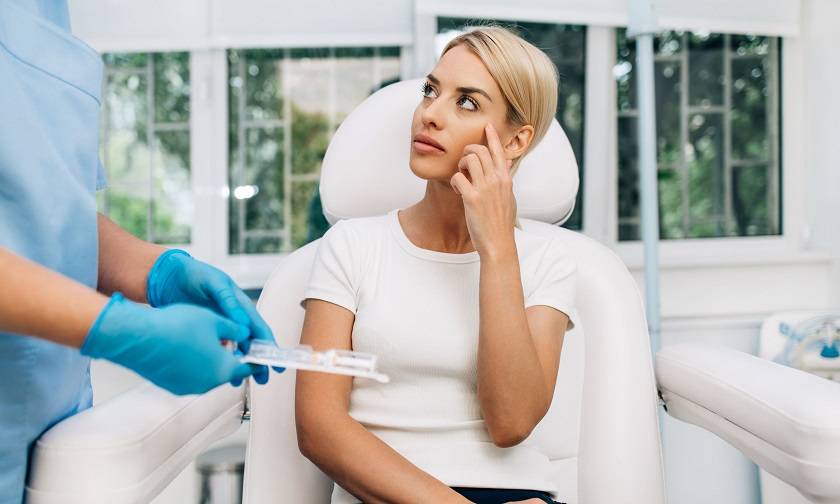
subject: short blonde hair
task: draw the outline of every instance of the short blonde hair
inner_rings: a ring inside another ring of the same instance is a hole
[[[546,133],[556,113],[559,83],[557,68],[545,53],[506,28],[491,25],[473,28],[451,40],[443,50],[441,56],[454,47],[464,45],[481,60],[499,87],[507,102],[507,119],[515,128],[530,124],[534,129],[534,134],[531,142],[524,154],[513,161],[512,174],[517,169],[522,158],[536,146]]]

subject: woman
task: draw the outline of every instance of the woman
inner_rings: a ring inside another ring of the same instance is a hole
[[[339,222],[326,235],[319,249],[308,290],[301,342],[319,349],[341,348],[374,353],[392,381],[388,386],[317,373],[298,373],[296,415],[299,445],[302,453],[336,481],[332,503],[417,502],[451,503],[553,502],[549,460],[537,450],[523,443],[551,405],[565,330],[574,326],[574,265],[559,242],[517,230],[511,178],[523,156],[542,139],[556,111],[557,71],[545,54],[505,29],[487,26],[464,34],[451,41],[425,84],[412,121],[411,171],[428,182],[424,198],[414,206],[378,217]]]

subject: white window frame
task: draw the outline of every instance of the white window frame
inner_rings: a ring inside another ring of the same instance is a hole
[[[803,129],[804,89],[802,65],[804,56],[798,38],[783,37],[781,52],[781,126],[780,130],[781,166],[781,234],[772,236],[748,237],[729,237],[664,240],[660,242],[660,260],[663,268],[712,265],[731,266],[742,264],[765,264],[782,263],[800,260],[807,262],[813,256],[805,251],[803,238],[806,230],[804,219],[804,185],[801,177],[796,176],[804,162],[802,133]],[[606,232],[598,238],[613,248],[631,269],[639,269],[643,264],[643,248],[640,242],[622,242],[618,240],[617,183],[618,172],[616,87],[613,81],[609,91],[608,105],[599,117],[586,117],[593,127],[601,126],[600,131],[609,131],[608,146],[609,159],[606,165],[609,191],[608,212],[599,218],[604,220],[601,228]],[[604,38],[609,51],[600,57],[600,63],[594,63],[602,74],[608,68],[612,79],[612,68],[615,63],[615,28],[605,28],[595,34]],[[587,163],[587,178],[591,164]],[[595,140],[588,135],[586,142]],[[597,56],[590,53],[590,58],[594,60]]]
[[[717,265],[723,266],[745,264],[824,260],[821,254],[814,255],[805,251],[803,241],[805,231],[804,214],[804,187],[795,167],[803,166],[802,135],[804,100],[804,87],[802,74],[803,56],[800,38],[783,36],[781,52],[781,137],[781,234],[772,236],[664,240],[660,242],[660,259],[662,268]],[[641,242],[619,242],[618,236],[617,182],[618,178],[616,86],[612,71],[616,61],[616,27],[587,25],[586,46],[586,84],[584,131],[584,158],[586,162],[583,177],[583,233],[611,247],[631,269],[640,269],[643,264],[643,251]],[[419,75],[431,61],[437,18],[463,15],[456,6],[426,5],[415,16],[415,41],[418,47],[414,74]],[[520,10],[495,8],[494,18],[515,21],[562,22],[557,20],[534,19],[523,15]]]
[[[218,266],[231,274],[237,282],[248,288],[260,288],[284,254],[228,254],[228,75],[227,46],[190,49],[191,109],[190,125],[192,186],[194,201],[194,219],[191,230],[192,243],[185,248],[197,257]],[[825,263],[826,254],[807,251],[808,224],[805,220],[805,187],[800,167],[804,166],[804,58],[801,37],[784,37],[782,43],[781,90],[782,216],[782,234],[777,236],[666,240],[660,243],[661,266],[664,270],[692,267],[726,267],[749,264]],[[617,130],[616,87],[612,71],[615,61],[615,27],[588,25],[586,33],[586,82],[584,140],[585,162],[582,232],[614,249],[632,271],[639,271],[643,264],[642,246],[637,242],[618,242],[617,235]],[[402,78],[417,77],[432,61],[437,17],[453,16],[459,13],[441,10],[415,13],[414,30],[401,44]],[[248,48],[371,46],[395,45],[393,37],[379,40],[373,37],[355,40],[290,40],[278,47],[279,40],[253,40]],[[524,19],[513,9],[496,15],[499,19],[544,22],[561,22],[557,20]],[[157,51],[185,49],[174,45],[170,48],[164,45],[153,48]],[[98,49],[117,52],[126,48],[121,46]]]
[[[287,253],[251,254],[229,254],[229,247],[228,175],[229,165],[228,125],[229,120],[228,85],[228,64],[227,51],[233,47],[191,51],[190,62],[192,91],[191,98],[191,157],[193,169],[192,185],[194,200],[193,242],[189,248],[192,254],[217,266],[229,273],[244,288],[261,288],[278,263]],[[291,49],[301,47],[394,47],[393,39],[379,39],[373,38],[335,41],[325,40],[307,40],[275,47],[272,41],[255,42],[254,48],[274,48]],[[410,46],[399,45],[401,52],[401,70],[404,75],[411,62]]]

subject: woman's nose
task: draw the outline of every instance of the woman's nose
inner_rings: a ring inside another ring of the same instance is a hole
[[[427,104],[422,111],[421,116],[422,121],[425,126],[430,128],[439,129],[443,126],[443,116],[439,99],[434,99]]]

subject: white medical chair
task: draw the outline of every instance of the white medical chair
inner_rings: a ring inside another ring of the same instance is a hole
[[[552,460],[562,502],[586,504],[662,504],[665,498],[658,417],[660,404],[642,303],[636,284],[623,263],[608,248],[582,235],[556,226],[570,215],[578,187],[577,167],[570,145],[556,122],[542,142],[523,162],[514,182],[522,226],[527,231],[559,237],[573,254],[578,264],[578,307],[581,324],[566,336],[552,408],[529,439]],[[681,345],[664,348],[657,357],[658,388],[670,414],[711,431],[740,449],[758,464],[818,502],[840,502],[840,385],[732,350],[704,345]],[[143,386],[58,424],[43,436],[34,450],[27,495],[30,504],[150,502],[205,446],[237,429],[245,401],[245,390],[224,386],[202,396],[175,397],[153,386]],[[324,161],[320,189],[324,211],[330,221],[381,213],[416,202],[423,194],[424,182],[414,177],[408,169],[410,118],[420,98],[420,80],[394,84],[372,95],[347,118],[335,134]],[[328,503],[333,483],[298,452],[294,424],[294,372],[272,376],[269,386],[250,386],[250,426],[244,487],[246,503]],[[264,289],[258,305],[281,345],[296,345],[304,312],[299,304],[318,242],[303,247],[280,261]]]

